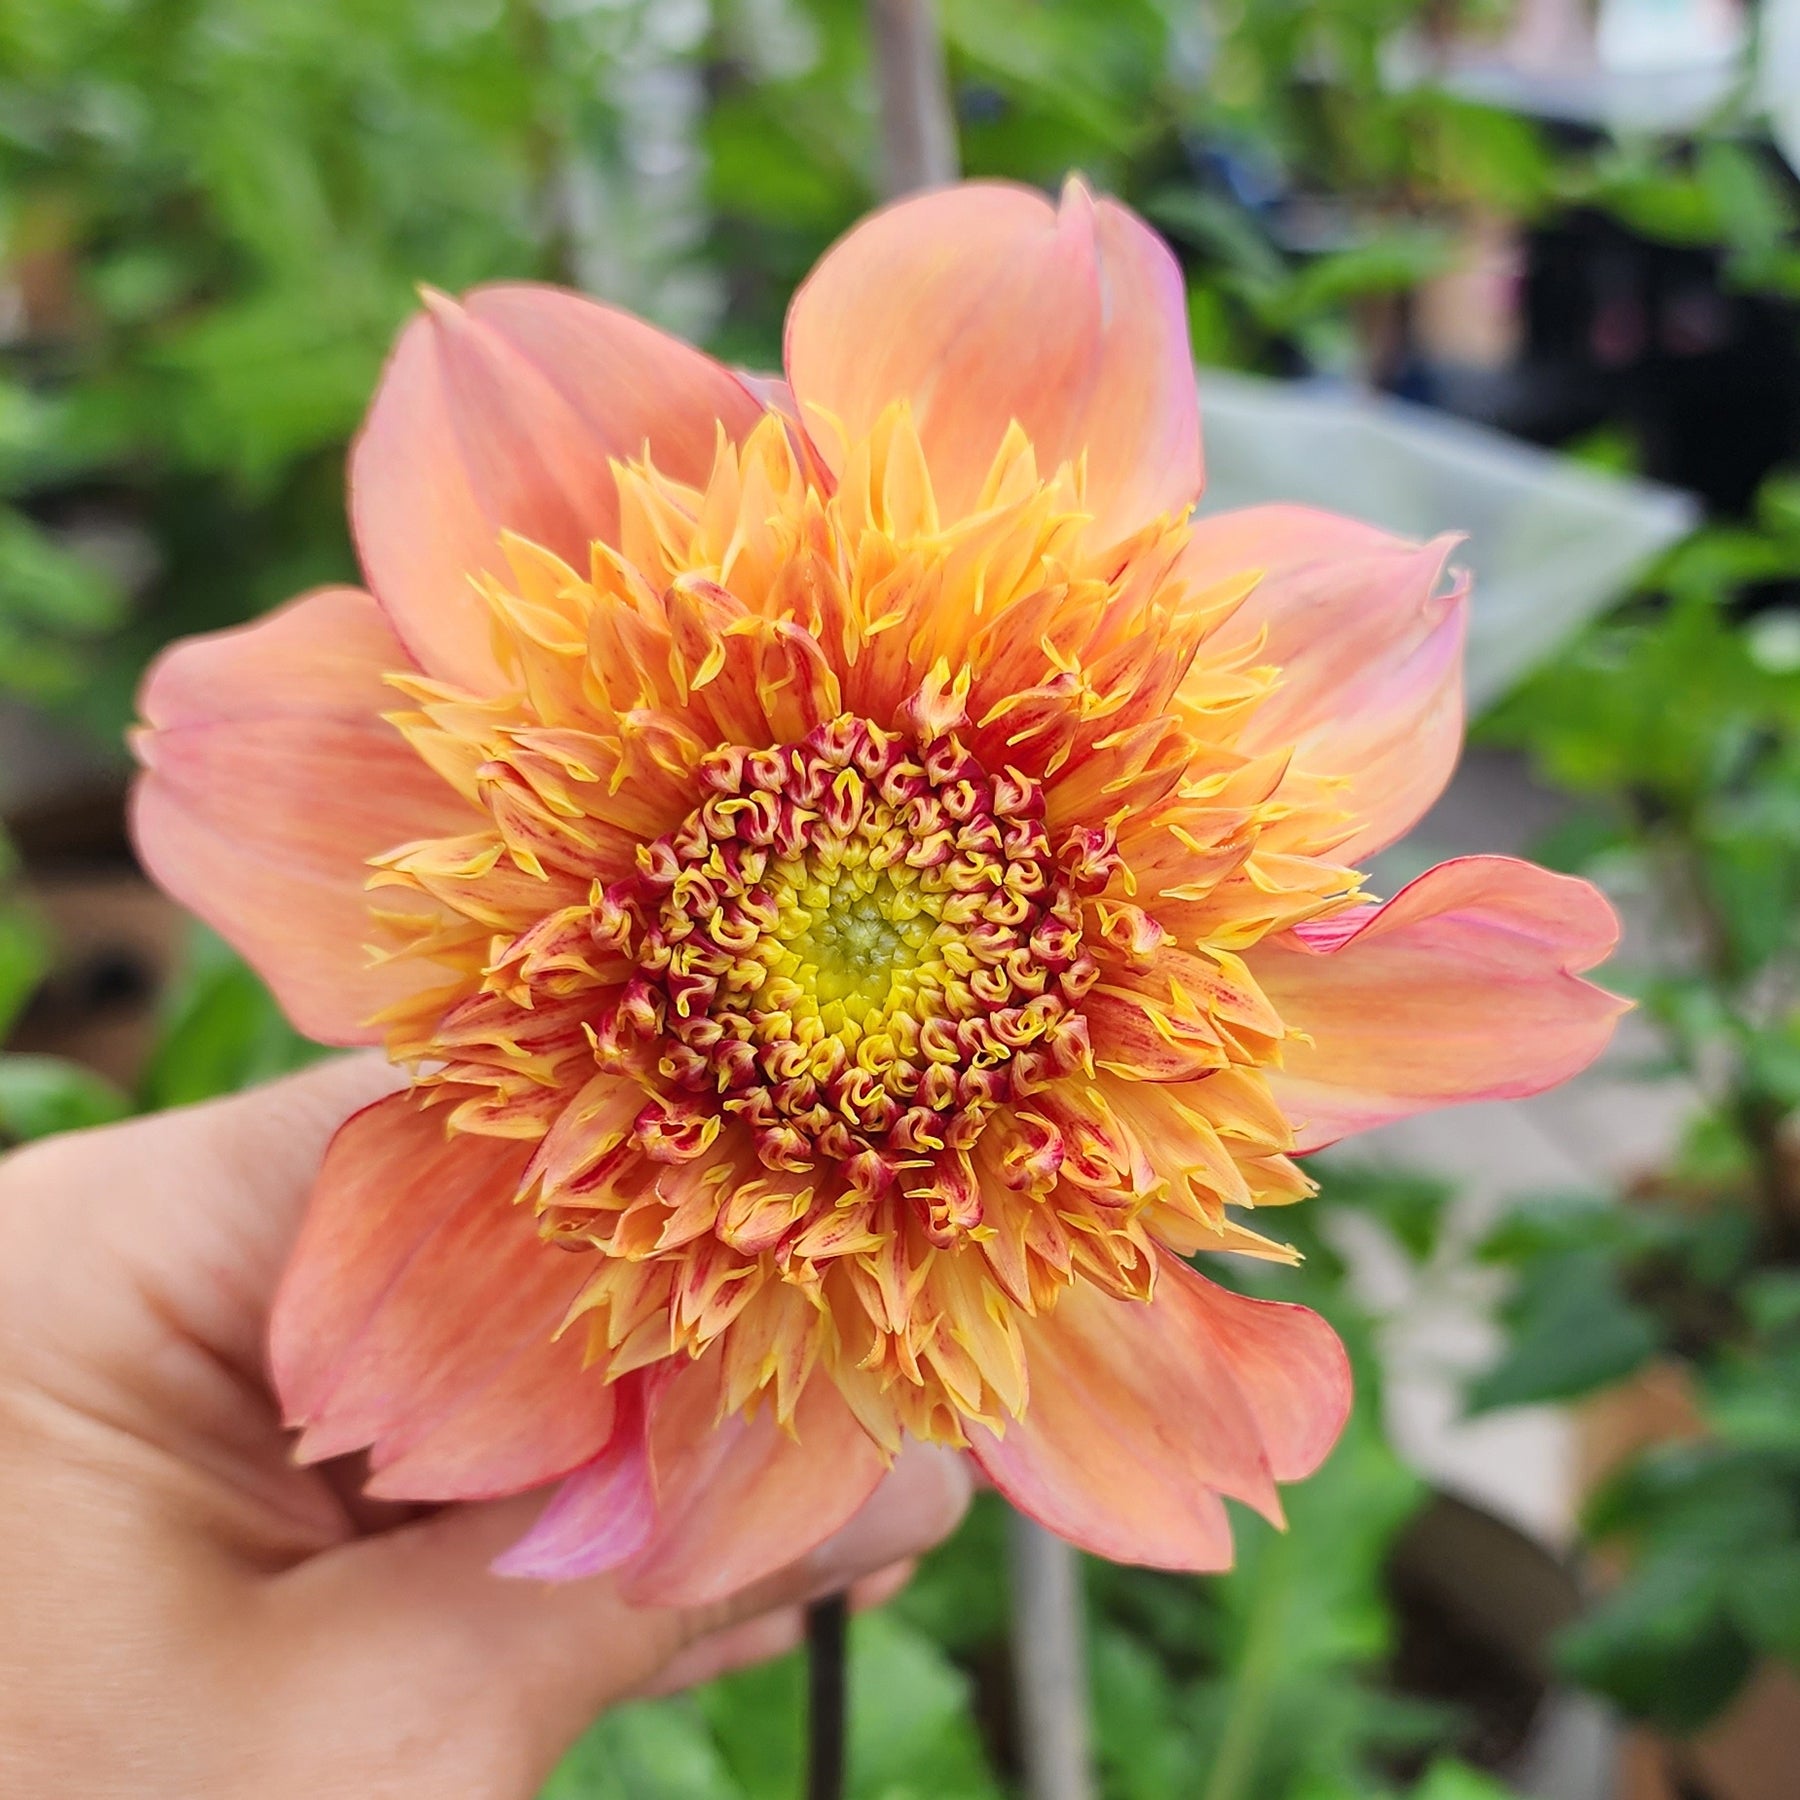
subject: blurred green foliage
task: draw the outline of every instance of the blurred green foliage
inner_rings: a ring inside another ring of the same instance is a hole
[[[554,188],[565,156],[617,154],[603,72],[618,65],[649,9],[571,9],[552,18],[533,7],[436,0],[153,0],[20,0],[0,13],[0,235],[16,280],[14,342],[0,390],[0,608],[5,683],[70,705],[115,734],[144,654],[174,634],[251,615],[307,583],[353,575],[343,521],[341,460],[391,339],[421,280],[454,289],[494,276],[566,275]],[[128,600],[114,572],[84,552],[82,531],[49,529],[85,503],[140,533],[147,557],[129,631],[111,632]]]
[[[796,1657],[726,1678],[690,1697],[627,1707],[608,1716],[584,1739],[545,1789],[541,1800],[787,1800],[800,1790],[805,1671]],[[988,1767],[971,1716],[969,1681],[934,1640],[895,1610],[860,1618],[852,1625],[850,1729],[854,1750],[849,1796],[855,1800],[999,1800],[1005,1791]]]
[[[0,1149],[59,1131],[108,1122],[129,1111],[129,1100],[101,1077],[72,1060],[44,1055],[26,1055],[0,1049]],[[35,911],[16,896],[17,860],[9,839],[0,829],[0,1047],[26,1011],[50,963],[49,933]]]
[[[1603,873],[1649,902],[1660,941],[1641,943],[1621,975],[1658,1031],[1664,1068],[1683,1074],[1704,1098],[1677,1166],[1625,1203],[1545,1203],[1508,1219],[1486,1245],[1487,1256],[1517,1272],[1507,1352],[1472,1391],[1481,1405],[1578,1397],[1658,1360],[1681,1371],[1694,1400],[1694,1442],[1655,1447],[1625,1465],[1595,1499],[1586,1524],[1594,1539],[1628,1552],[1626,1577],[1563,1641],[1562,1666],[1633,1714],[1681,1734],[1712,1721],[1766,1656],[1800,1665],[1800,1169],[1789,1127],[1800,1102],[1800,614],[1781,604],[1742,616],[1746,592],[1778,595],[1800,575],[1800,482],[1784,473],[1766,483],[1751,521],[1704,528],[1666,557],[1640,598],[1527,683],[1486,725],[1490,739],[1523,747],[1580,806],[1544,850],[1566,866]]]

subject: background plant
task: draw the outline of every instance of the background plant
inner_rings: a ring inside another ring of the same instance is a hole
[[[1766,1656],[1800,1664],[1800,1162],[1792,1132],[1800,1085],[1800,620],[1783,606],[1745,614],[1746,601],[1800,575],[1800,484],[1783,474],[1765,484],[1753,521],[1703,530],[1669,557],[1643,596],[1524,687],[1488,725],[1493,739],[1522,744],[1580,806],[1549,848],[1566,862],[1638,888],[1660,905],[1661,955],[1632,971],[1633,984],[1662,1045],[1663,1068],[1686,1076],[1702,1097],[1674,1166],[1617,1204],[1559,1201],[1523,1210],[1498,1228],[1485,1253],[1517,1271],[1509,1353],[1473,1390],[1478,1406],[1580,1397],[1656,1364],[1677,1378],[1693,1412],[1683,1437],[1628,1461],[1594,1499],[1586,1525],[1597,1542],[1629,1551],[1628,1574],[1563,1642],[1564,1666],[1632,1714],[1685,1734],[1716,1718]]]

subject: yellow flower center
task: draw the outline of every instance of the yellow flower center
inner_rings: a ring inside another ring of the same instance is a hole
[[[997,1106],[1091,1063],[1079,1002],[1098,974],[1082,947],[1081,889],[1103,884],[1111,843],[1074,833],[1068,868],[1051,853],[1040,784],[1011,770],[992,778],[950,733],[921,746],[846,713],[794,744],[761,750],[731,745],[704,758],[699,775],[708,796],[675,831],[640,850],[637,891],[624,903],[644,921],[623,1011],[634,1029],[658,1042],[660,1073],[680,1090],[747,1124],[765,1167],[800,1172],[833,1162],[864,1192],[886,1193],[899,1172],[947,1149],[970,1149]]]
[[[872,868],[865,855],[855,864],[843,864],[801,898],[811,912],[794,907],[787,958],[793,976],[826,1031],[837,1035],[861,1026],[871,1013],[882,1013],[897,989],[916,989],[915,973],[931,942],[937,912],[926,913],[915,883],[898,886],[888,871]]]

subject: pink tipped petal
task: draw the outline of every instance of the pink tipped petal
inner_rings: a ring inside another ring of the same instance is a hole
[[[1402,836],[1440,794],[1456,763],[1462,732],[1462,656],[1466,627],[1466,581],[1445,582],[1444,571],[1454,537],[1417,545],[1351,520],[1303,507],[1268,504],[1197,521],[1178,571],[1200,592],[1256,572],[1258,583],[1226,627],[1220,646],[1262,638],[1258,658],[1282,669],[1280,685],[1249,723],[1240,744],[1252,753],[1294,746],[1296,765],[1309,773],[1344,778],[1343,804],[1359,825],[1334,854],[1355,863]]]
[[[584,1333],[556,1334],[589,1271],[582,1260],[541,1241],[530,1210],[512,1203],[531,1145],[444,1131],[444,1115],[401,1093],[357,1113],[332,1140],[274,1308],[270,1349],[276,1388],[289,1423],[305,1427],[299,1454],[314,1461],[371,1445],[372,1491],[397,1499],[442,1500],[495,1497],[539,1486],[589,1462],[612,1436],[617,1393],[583,1364]]]
[[[144,771],[133,794],[132,831],[141,861],[162,887],[218,930],[264,977],[297,1027],[316,1039],[344,1044],[380,1041],[368,1019],[444,976],[419,958],[371,967],[367,859],[417,837],[465,832],[477,817],[378,715],[397,700],[382,676],[412,666],[372,599],[355,589],[327,589],[305,596],[248,627],[183,641],[156,661],[139,697],[147,727],[134,740]],[[383,905],[399,911],[425,902],[384,897]]]
[[[1000,184],[967,184],[898,203],[866,220],[830,250],[795,297],[787,323],[787,371],[804,418],[836,468],[837,433],[854,442],[895,402],[910,402],[943,515],[958,518],[973,508],[1010,422],[1018,420],[1033,440],[1041,473],[1087,456],[1087,498],[1100,542],[1114,542],[1160,514],[1186,511],[1198,494],[1202,478],[1198,414],[1182,278],[1164,243],[1130,212],[1070,182],[1058,208],[1034,190]]]
[[[828,1378],[815,1374],[799,1398],[790,1433],[777,1424],[767,1403],[752,1420],[738,1414],[719,1421],[718,1355],[686,1367],[653,1402],[649,1442],[658,1508],[657,1530],[643,1554],[627,1572],[623,1591],[632,1604],[703,1605],[733,1594],[803,1556],[842,1527],[871,1495],[884,1473],[883,1457]]]
[[[469,579],[482,572],[509,577],[499,538],[503,530],[525,536],[585,570],[590,541],[616,539],[620,508],[609,459],[630,460],[649,450],[660,469],[687,483],[705,481],[721,426],[734,442],[746,435],[762,411],[748,390],[722,365],[637,320],[567,291],[525,283],[474,289],[461,304],[435,293],[401,334],[350,460],[351,509],[357,542],[369,583],[418,661],[430,672],[488,691],[501,680],[490,649],[488,613]]]
[[[587,1578],[618,1568],[644,1548],[654,1526],[656,1509],[641,1417],[627,1425],[622,1417],[620,1427],[600,1456],[564,1480],[530,1532],[490,1566],[501,1576],[553,1581]]]
[[[1437,866],[1382,906],[1365,905],[1266,939],[1245,960],[1286,1023],[1312,1041],[1290,1041],[1270,1083],[1306,1150],[1434,1106],[1536,1093],[1585,1068],[1605,1046],[1626,1003],[1579,977],[1611,952],[1619,931],[1611,906],[1591,884],[1506,857],[1468,857]]]
[[[1001,1493],[1052,1531],[1098,1555],[1165,1568],[1219,1570],[1230,1566],[1233,1546],[1221,1495],[1231,1495],[1279,1522],[1275,1479],[1310,1471],[1335,1439],[1349,1408],[1349,1374],[1341,1348],[1325,1322],[1303,1308],[1243,1299],[1204,1280],[1181,1262],[1165,1256],[1151,1303],[1112,1299],[1079,1282],[1064,1294],[1051,1314],[1024,1323],[1031,1390],[1024,1416],[997,1435],[977,1426],[971,1433],[973,1455]]]

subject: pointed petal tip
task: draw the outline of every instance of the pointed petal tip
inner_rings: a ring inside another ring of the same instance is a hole
[[[414,290],[421,304],[433,317],[460,316],[463,310],[458,301],[443,290],[423,281],[414,285]]]
[[[642,1432],[642,1417],[634,1406],[625,1406],[626,1420],[600,1454],[562,1480],[530,1531],[488,1566],[499,1577],[555,1582],[589,1578],[618,1569],[644,1548],[656,1525],[656,1506]]]
[[[1438,1106],[1534,1095],[1585,1070],[1603,1053],[1629,1003],[1584,978],[1617,944],[1620,925],[1610,904],[1592,883],[1504,856],[1470,856],[1439,864],[1382,905],[1368,905],[1264,941],[1250,960],[1263,989],[1298,1033],[1272,1086],[1291,1118],[1304,1121],[1299,1148],[1311,1152],[1345,1136]]]

